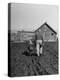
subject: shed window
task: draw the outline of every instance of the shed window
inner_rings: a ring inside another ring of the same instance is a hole
[[[54,34],[55,33],[51,33],[52,37]]]

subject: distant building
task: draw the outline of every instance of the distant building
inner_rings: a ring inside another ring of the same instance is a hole
[[[13,33],[12,31],[11,36],[11,41],[14,41],[16,36],[16,33]]]
[[[20,32],[19,30],[16,34],[15,39],[15,41],[20,41]]]
[[[26,41],[30,40],[35,39],[35,33],[30,31],[21,31],[20,36],[20,40],[22,41]]]

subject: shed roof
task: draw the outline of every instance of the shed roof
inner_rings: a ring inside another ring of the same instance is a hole
[[[51,26],[46,23],[46,22],[40,26],[36,31],[35,29],[35,32],[39,30],[39,28],[40,30],[42,26],[43,27],[44,25],[48,25],[46,26],[51,29],[56,35],[58,33],[53,29],[50,27]]]

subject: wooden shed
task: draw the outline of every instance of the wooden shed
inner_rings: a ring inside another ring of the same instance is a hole
[[[44,42],[45,41],[56,41],[57,39],[57,35],[56,37],[57,33],[46,23],[45,23],[39,27],[35,32],[35,35],[37,35],[37,39],[41,38],[40,37],[41,35],[42,37]],[[40,36],[39,35],[40,33]]]

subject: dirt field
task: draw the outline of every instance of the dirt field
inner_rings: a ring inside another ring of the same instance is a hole
[[[22,55],[22,53],[24,50],[28,50],[27,49],[28,44],[24,43],[11,43],[11,47],[10,45],[11,49],[11,52],[10,57],[11,55],[10,59],[11,57],[11,76],[14,76],[12,77],[17,76],[27,76],[42,75],[57,74],[58,72],[58,45],[57,44],[59,43],[55,42],[50,42],[52,43],[44,43],[43,52],[43,54],[38,57],[39,56],[30,56]]]

